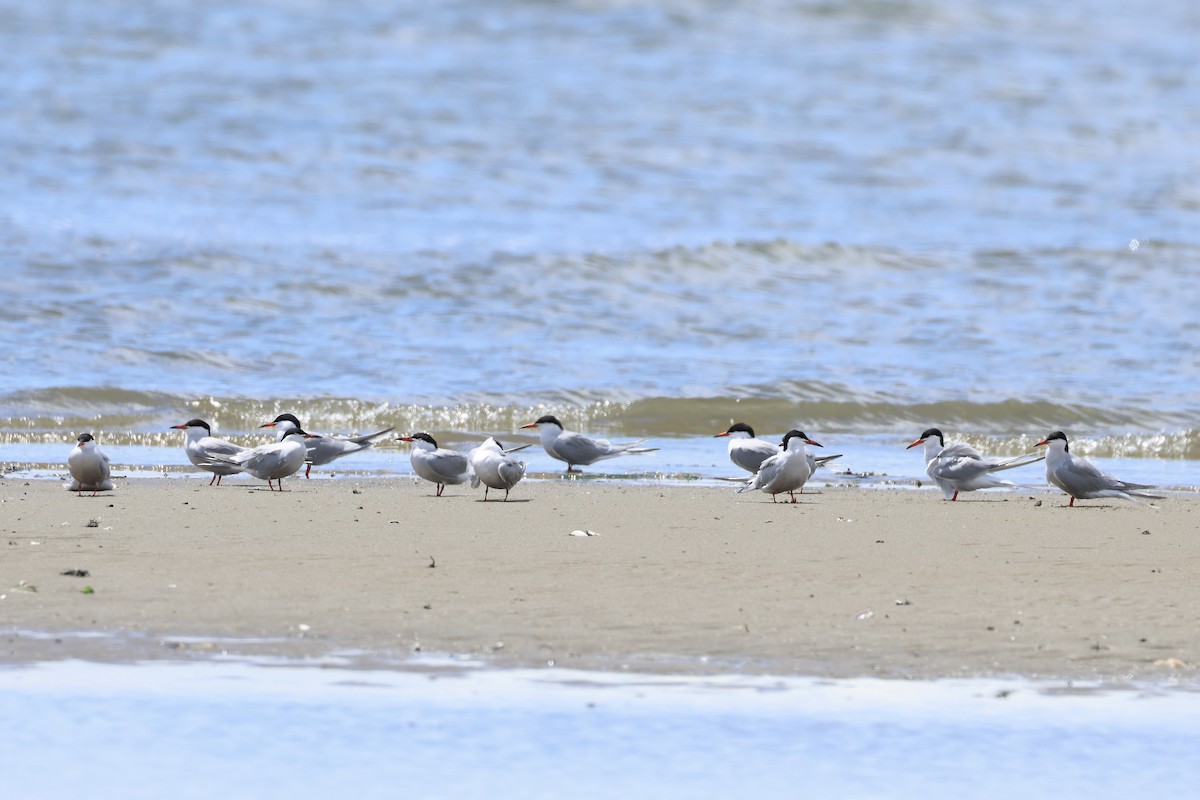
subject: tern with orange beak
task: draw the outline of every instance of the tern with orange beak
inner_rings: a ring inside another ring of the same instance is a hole
[[[1029,454],[1001,460],[986,457],[967,443],[959,441],[945,442],[942,432],[936,428],[930,428],[923,432],[920,437],[909,445],[907,450],[923,444],[927,473],[943,491],[945,500],[956,501],[960,492],[965,492],[988,488],[1016,486],[1013,482],[997,478],[994,473],[1041,461],[1045,456],[1041,454]]]
[[[738,492],[761,490],[772,495],[772,502],[777,502],[776,495],[785,492],[790,494],[792,503],[796,503],[795,491],[803,487],[812,474],[812,470],[805,445],[822,447],[821,444],[808,438],[803,432],[793,429],[786,434],[781,445],[781,452],[764,460],[758,472]]]
[[[602,460],[624,455],[634,455],[652,452],[660,449],[639,447],[647,441],[643,439],[634,442],[618,444],[601,439],[592,439],[580,433],[565,431],[561,423],[553,415],[544,415],[533,423],[521,426],[522,429],[537,428],[540,442],[547,454],[556,459],[567,463],[567,472],[572,472],[575,466],[586,466]]]
[[[1142,499],[1165,499],[1160,495],[1151,494],[1145,491],[1155,486],[1125,482],[1105,473],[1088,461],[1070,452],[1067,437],[1062,431],[1055,431],[1036,444],[1047,447],[1046,472],[1047,481],[1069,495],[1071,499],[1068,505],[1072,508],[1076,499],[1118,498],[1140,503]]]

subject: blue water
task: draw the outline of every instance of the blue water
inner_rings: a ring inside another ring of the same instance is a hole
[[[1186,467],[1174,486],[1196,486],[1200,286],[1200,88],[1192,78],[1200,11],[1188,0],[1157,3],[1151,15],[1114,0],[993,5],[958,2],[482,2],[150,2],[0,2],[0,69],[8,78],[0,109],[0,144],[10,155],[0,186],[0,460],[20,464],[33,445],[69,446],[88,429],[139,469],[168,463],[166,428],[199,414],[228,435],[248,436],[279,411],[293,411],[314,431],[429,430],[442,439],[510,438],[541,413],[556,413],[570,428],[613,438],[653,436],[689,474],[709,469],[698,438],[742,420],[775,437],[794,427],[859,455],[854,470],[897,472],[874,445],[899,446],[932,424],[1008,455],[1058,428],[1131,481],[1162,481]],[[61,463],[64,453],[37,453],[35,468]],[[652,477],[657,467],[613,465]]]
[[[64,662],[0,670],[0,695],[8,719],[0,736],[8,765],[0,774],[4,796],[48,797],[75,794],[130,797],[485,797],[773,797],[1008,798],[1018,795],[1103,798],[1192,795],[1200,773],[1194,754],[1200,740],[1195,724],[1200,695],[1178,689],[1073,685],[998,679],[930,683],[733,676],[681,677],[578,672],[560,669],[497,671],[421,666],[395,670],[358,670],[282,664],[197,663],[122,665]]]

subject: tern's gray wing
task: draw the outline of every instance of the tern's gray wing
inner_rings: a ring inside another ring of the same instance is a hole
[[[554,442],[554,450],[558,457],[571,464],[588,465],[598,460],[620,454],[612,451],[610,443],[604,440],[594,440],[581,434],[572,432],[563,432]]]
[[[1119,496],[1127,494],[1158,499],[1155,495],[1142,494],[1141,490],[1156,488],[1151,485],[1128,483],[1103,472],[1089,461],[1075,457],[1064,461],[1048,472],[1048,477],[1050,481],[1072,496],[1087,499],[1091,497]]]
[[[526,469],[524,462],[514,459],[510,459],[506,458],[497,465],[496,473],[502,486],[495,486],[492,488],[501,488],[510,489],[516,485],[524,476]]]
[[[983,455],[977,450],[965,442],[954,441],[947,444],[939,451],[938,456],[946,458],[967,458],[980,460],[984,459]]]
[[[1096,493],[1120,488],[1120,481],[1104,473],[1088,461],[1077,458],[1068,458],[1048,471],[1048,479],[1062,490],[1073,496],[1083,498]]]
[[[395,430],[394,426],[389,428],[369,434],[355,437],[348,437],[348,441],[365,446],[369,446],[379,439]]]
[[[198,442],[199,448],[204,452],[209,454],[224,455],[232,455],[248,449],[225,440],[213,437],[205,437]]]
[[[779,447],[773,443],[757,439],[734,439],[734,446],[730,448],[729,453],[730,460],[737,466],[750,472],[757,472],[765,460],[779,453]]]
[[[438,476],[436,480],[443,483],[461,483],[467,479],[469,470],[469,460],[466,454],[448,450],[440,449],[431,453],[426,453],[422,460],[434,475]]]
[[[323,465],[343,456],[371,447],[371,441],[364,444],[351,439],[344,438],[320,436],[315,438],[307,439],[305,443],[307,454],[306,460],[313,465]]]
[[[966,456],[950,456],[940,455],[930,466],[928,472],[936,479],[951,481],[970,481],[990,471],[994,463],[988,461]]]
[[[777,477],[786,457],[785,453],[781,452],[764,460],[757,473],[746,482],[745,486],[738,490],[739,493],[752,490],[760,489],[768,485]]]

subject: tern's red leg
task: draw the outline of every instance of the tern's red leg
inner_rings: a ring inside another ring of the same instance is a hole
[[[309,464],[308,464],[306,468],[306,472],[305,477],[306,479],[310,477],[311,466],[313,465]]]
[[[215,472],[213,476],[213,477],[210,481],[210,487],[216,482],[218,477],[219,477]]]
[[[440,483],[436,483],[436,496],[441,497],[444,490],[444,484]]]
[[[956,489],[953,496],[952,495],[951,501],[956,501],[959,493],[957,489]]]
[[[1072,496],[1069,503],[1069,507],[1073,507],[1074,502],[1075,498],[1076,497]]]

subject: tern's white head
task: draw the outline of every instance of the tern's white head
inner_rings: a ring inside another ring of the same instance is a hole
[[[414,448],[432,452],[438,449],[438,445],[434,438],[428,433],[420,432],[408,436],[398,437],[398,441],[404,441],[413,444]]]
[[[285,413],[279,415],[272,421],[259,426],[261,428],[275,428],[278,433],[278,440],[281,441],[289,430],[302,430],[302,425],[297,417],[289,413]]]
[[[551,430],[556,436],[564,430],[562,425],[556,417],[552,415],[544,415],[538,419],[533,423],[522,425],[521,429],[537,428],[540,432],[544,430]]]
[[[1055,452],[1069,452],[1069,447],[1066,435],[1061,431],[1056,431],[1046,436],[1043,440],[1038,442],[1036,446],[1047,446],[1050,451]]]
[[[198,418],[195,418],[185,423],[171,427],[171,429],[177,429],[185,431],[186,436],[189,441],[197,440],[211,435],[211,427],[207,422]]]
[[[935,445],[939,450],[944,447],[944,438],[942,432],[936,428],[929,428],[924,432],[905,449],[910,449],[919,445],[926,444],[927,448],[931,445]]]
[[[732,439],[751,439],[755,437],[755,433],[753,429],[750,425],[743,423],[734,423],[724,432],[715,434],[713,438],[724,437],[728,437]]]
[[[802,450],[805,444],[820,447],[824,447],[821,444],[808,438],[803,432],[794,429],[785,434],[781,447],[786,451]]]

